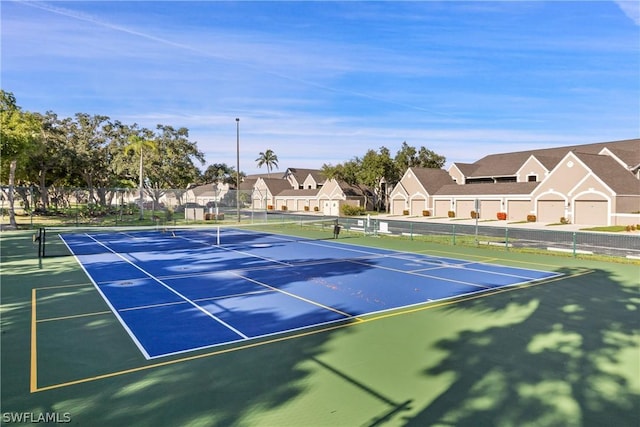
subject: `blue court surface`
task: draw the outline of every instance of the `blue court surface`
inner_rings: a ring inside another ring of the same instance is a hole
[[[224,229],[221,234],[215,230],[178,233],[149,230],[113,233],[71,234],[61,236],[118,319],[147,359],[352,320],[362,316],[556,277],[558,273],[502,266],[477,262],[358,246],[332,240],[307,240],[254,232],[238,232]]]

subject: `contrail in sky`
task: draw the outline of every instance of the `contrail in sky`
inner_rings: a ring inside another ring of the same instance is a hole
[[[152,35],[119,25],[110,23],[99,19],[94,16],[69,9],[55,6],[45,2],[24,0],[14,0],[17,2],[24,5],[89,23],[120,32],[152,41],[179,49],[193,52],[204,56],[222,59],[231,62],[280,78],[331,92],[338,93],[368,99],[409,109],[451,117],[452,115],[445,113],[433,111],[419,106],[376,97],[372,95],[328,86],[307,80],[261,68],[249,63],[240,61],[227,56],[196,48],[192,46]]]

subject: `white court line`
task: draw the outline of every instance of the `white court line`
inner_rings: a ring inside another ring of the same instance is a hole
[[[108,250],[146,275],[150,278],[158,283],[206,315],[226,327],[242,337],[246,339],[249,337],[240,331],[217,317],[182,294],[148,272],[132,262],[91,236],[87,235],[91,239]]]

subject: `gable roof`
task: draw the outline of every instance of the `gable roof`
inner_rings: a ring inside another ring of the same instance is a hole
[[[199,197],[214,197],[216,192],[214,189],[213,184],[203,184],[205,185],[200,185],[192,188],[190,189],[194,195],[194,196]]]
[[[640,195],[640,182],[630,171],[626,169],[610,156],[593,154],[579,153],[572,153],[585,164],[595,175],[618,195]]]
[[[636,150],[632,151],[621,149],[618,147],[607,147],[603,152],[609,151],[611,153],[621,161],[624,162],[629,169],[632,169],[640,165],[640,145],[639,143]]]
[[[453,165],[454,166],[465,176],[470,176],[475,170],[475,169],[479,166],[473,163],[464,163],[454,162]]]
[[[270,193],[275,196],[281,193],[282,191],[292,189],[291,184],[286,180],[279,178],[259,178],[263,180]]]
[[[444,185],[452,184],[457,185],[447,171],[440,169],[431,168],[411,167],[410,170],[429,194],[434,194]]]
[[[373,192],[369,188],[365,187],[363,188],[349,184],[344,181],[340,181],[336,180],[337,183],[346,196],[365,196],[363,195],[372,196]]]
[[[617,155],[620,154],[620,159],[628,164],[632,164],[634,160],[630,157],[636,157],[636,152],[640,151],[640,139],[625,140],[549,148],[507,153],[493,154],[488,155],[482,158],[473,164],[476,166],[469,174],[463,172],[467,178],[475,178],[505,176],[510,176],[515,175],[518,170],[527,159],[533,155],[549,170],[553,169],[564,156],[569,152],[577,152],[591,154],[598,154],[603,148],[607,148]],[[467,170],[471,170],[470,166]]]
[[[288,168],[284,176],[286,177],[289,173],[293,175],[298,182],[302,183],[310,174],[316,182],[323,182],[325,179],[322,174],[322,171],[317,169],[290,168]]]
[[[509,182],[507,183],[484,183],[464,185],[450,184],[443,186],[436,192],[436,195],[444,195],[448,196],[463,195],[529,195],[541,182]]]

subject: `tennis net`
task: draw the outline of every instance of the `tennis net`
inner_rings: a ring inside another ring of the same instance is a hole
[[[337,219],[318,219],[314,220],[281,221],[247,224],[194,225],[173,226],[77,227],[54,227],[40,228],[34,236],[33,241],[38,245],[38,257],[48,257],[95,254],[108,252],[123,253],[146,251],[164,251],[199,248],[209,246],[238,247],[265,246],[288,241],[325,239],[335,237],[335,227],[339,225]]]

